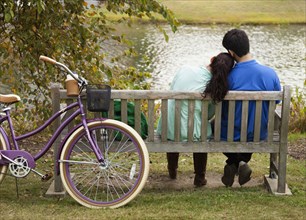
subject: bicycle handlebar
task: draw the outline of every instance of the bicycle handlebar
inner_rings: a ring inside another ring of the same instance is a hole
[[[39,58],[40,60],[51,63],[52,64],[57,64],[57,61],[53,59],[46,56],[41,55]]]
[[[61,63],[49,57],[41,55],[39,58],[41,60],[52,64],[55,65],[59,66],[66,70],[68,73],[69,74],[82,86],[86,85],[88,84],[86,79],[80,76],[74,76],[77,75],[73,73],[68,67]]]

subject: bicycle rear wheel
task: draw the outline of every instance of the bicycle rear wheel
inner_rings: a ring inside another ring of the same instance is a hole
[[[0,185],[3,180],[7,172],[7,170],[8,166],[6,165],[0,165]],[[3,136],[0,132],[0,150],[7,150],[7,146],[5,141],[4,140]]]
[[[103,121],[99,120],[88,123],[90,133],[93,139],[98,145],[104,157],[104,163],[99,163],[90,145],[84,128],[80,127],[69,137],[62,151],[60,161],[60,171],[63,184],[67,191],[76,201],[85,206],[92,208],[104,208],[102,207],[116,208],[124,205],[131,201],[143,188],[147,180],[149,169],[149,156],[144,142],[138,133],[128,125],[118,121],[108,119]]]

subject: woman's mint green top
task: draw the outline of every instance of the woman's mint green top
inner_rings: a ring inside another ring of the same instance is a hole
[[[171,84],[170,89],[174,91],[192,91],[201,93],[204,91],[207,84],[211,78],[211,73],[204,67],[183,66],[176,74]],[[188,129],[188,100],[181,101],[181,141],[187,141]],[[194,122],[194,132],[193,136],[195,141],[199,140],[201,136],[201,121],[202,123],[201,114],[201,101],[197,100],[195,103]],[[168,123],[167,136],[169,140],[174,140],[174,126],[175,114],[174,116],[175,108],[175,100],[168,100]],[[208,107],[208,114],[210,119],[214,114],[214,106],[210,103]],[[210,125],[208,122],[207,133],[207,137],[210,137],[212,134],[212,130]],[[157,132],[159,134],[161,134],[161,118],[158,123]]]

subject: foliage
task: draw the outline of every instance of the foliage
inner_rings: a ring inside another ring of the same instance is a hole
[[[156,13],[162,16],[171,26],[173,31],[176,31],[177,21],[173,16],[172,12],[155,0],[105,0],[100,7],[104,8],[108,13],[104,14],[102,10],[95,10],[97,6],[89,5],[83,0],[56,0],[52,1],[32,0],[3,0],[0,4],[0,58],[1,62],[0,69],[0,75],[2,83],[10,86],[12,92],[20,95],[27,108],[23,108],[20,114],[32,121],[34,116],[38,119],[45,119],[50,113],[49,87],[51,82],[64,82],[64,75],[52,66],[43,64],[38,59],[40,55],[46,55],[66,64],[72,69],[86,78],[93,83],[107,83],[116,88],[132,89],[147,88],[146,78],[151,76],[147,73],[140,73],[121,58],[135,55],[131,44],[125,39],[123,34],[118,34],[114,28],[117,22],[128,24],[133,17],[142,18],[146,16],[154,23]],[[123,18],[116,21],[111,20],[106,16],[111,13],[121,14]],[[167,34],[155,24],[165,35]]]
[[[306,95],[305,90],[300,91],[297,87],[296,89],[295,94],[296,95],[291,98],[291,108],[290,117],[289,130],[294,133],[295,132],[306,133]],[[305,87],[306,85],[306,79],[305,81]]]

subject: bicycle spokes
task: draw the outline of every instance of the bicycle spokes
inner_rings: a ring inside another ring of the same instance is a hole
[[[60,165],[61,171],[65,186],[70,195],[74,197],[78,202],[86,206],[93,207],[118,207],[130,201],[142,188],[146,180],[148,170],[146,170],[148,165],[145,159],[148,156],[143,152],[142,145],[138,144],[143,140],[138,140],[134,133],[130,133],[122,123],[111,121],[107,123],[106,121],[93,122],[89,127],[92,137],[99,147],[104,157],[104,161],[99,163],[96,158],[95,154],[91,148],[84,132],[78,132],[70,142],[66,144],[61,155]]]

